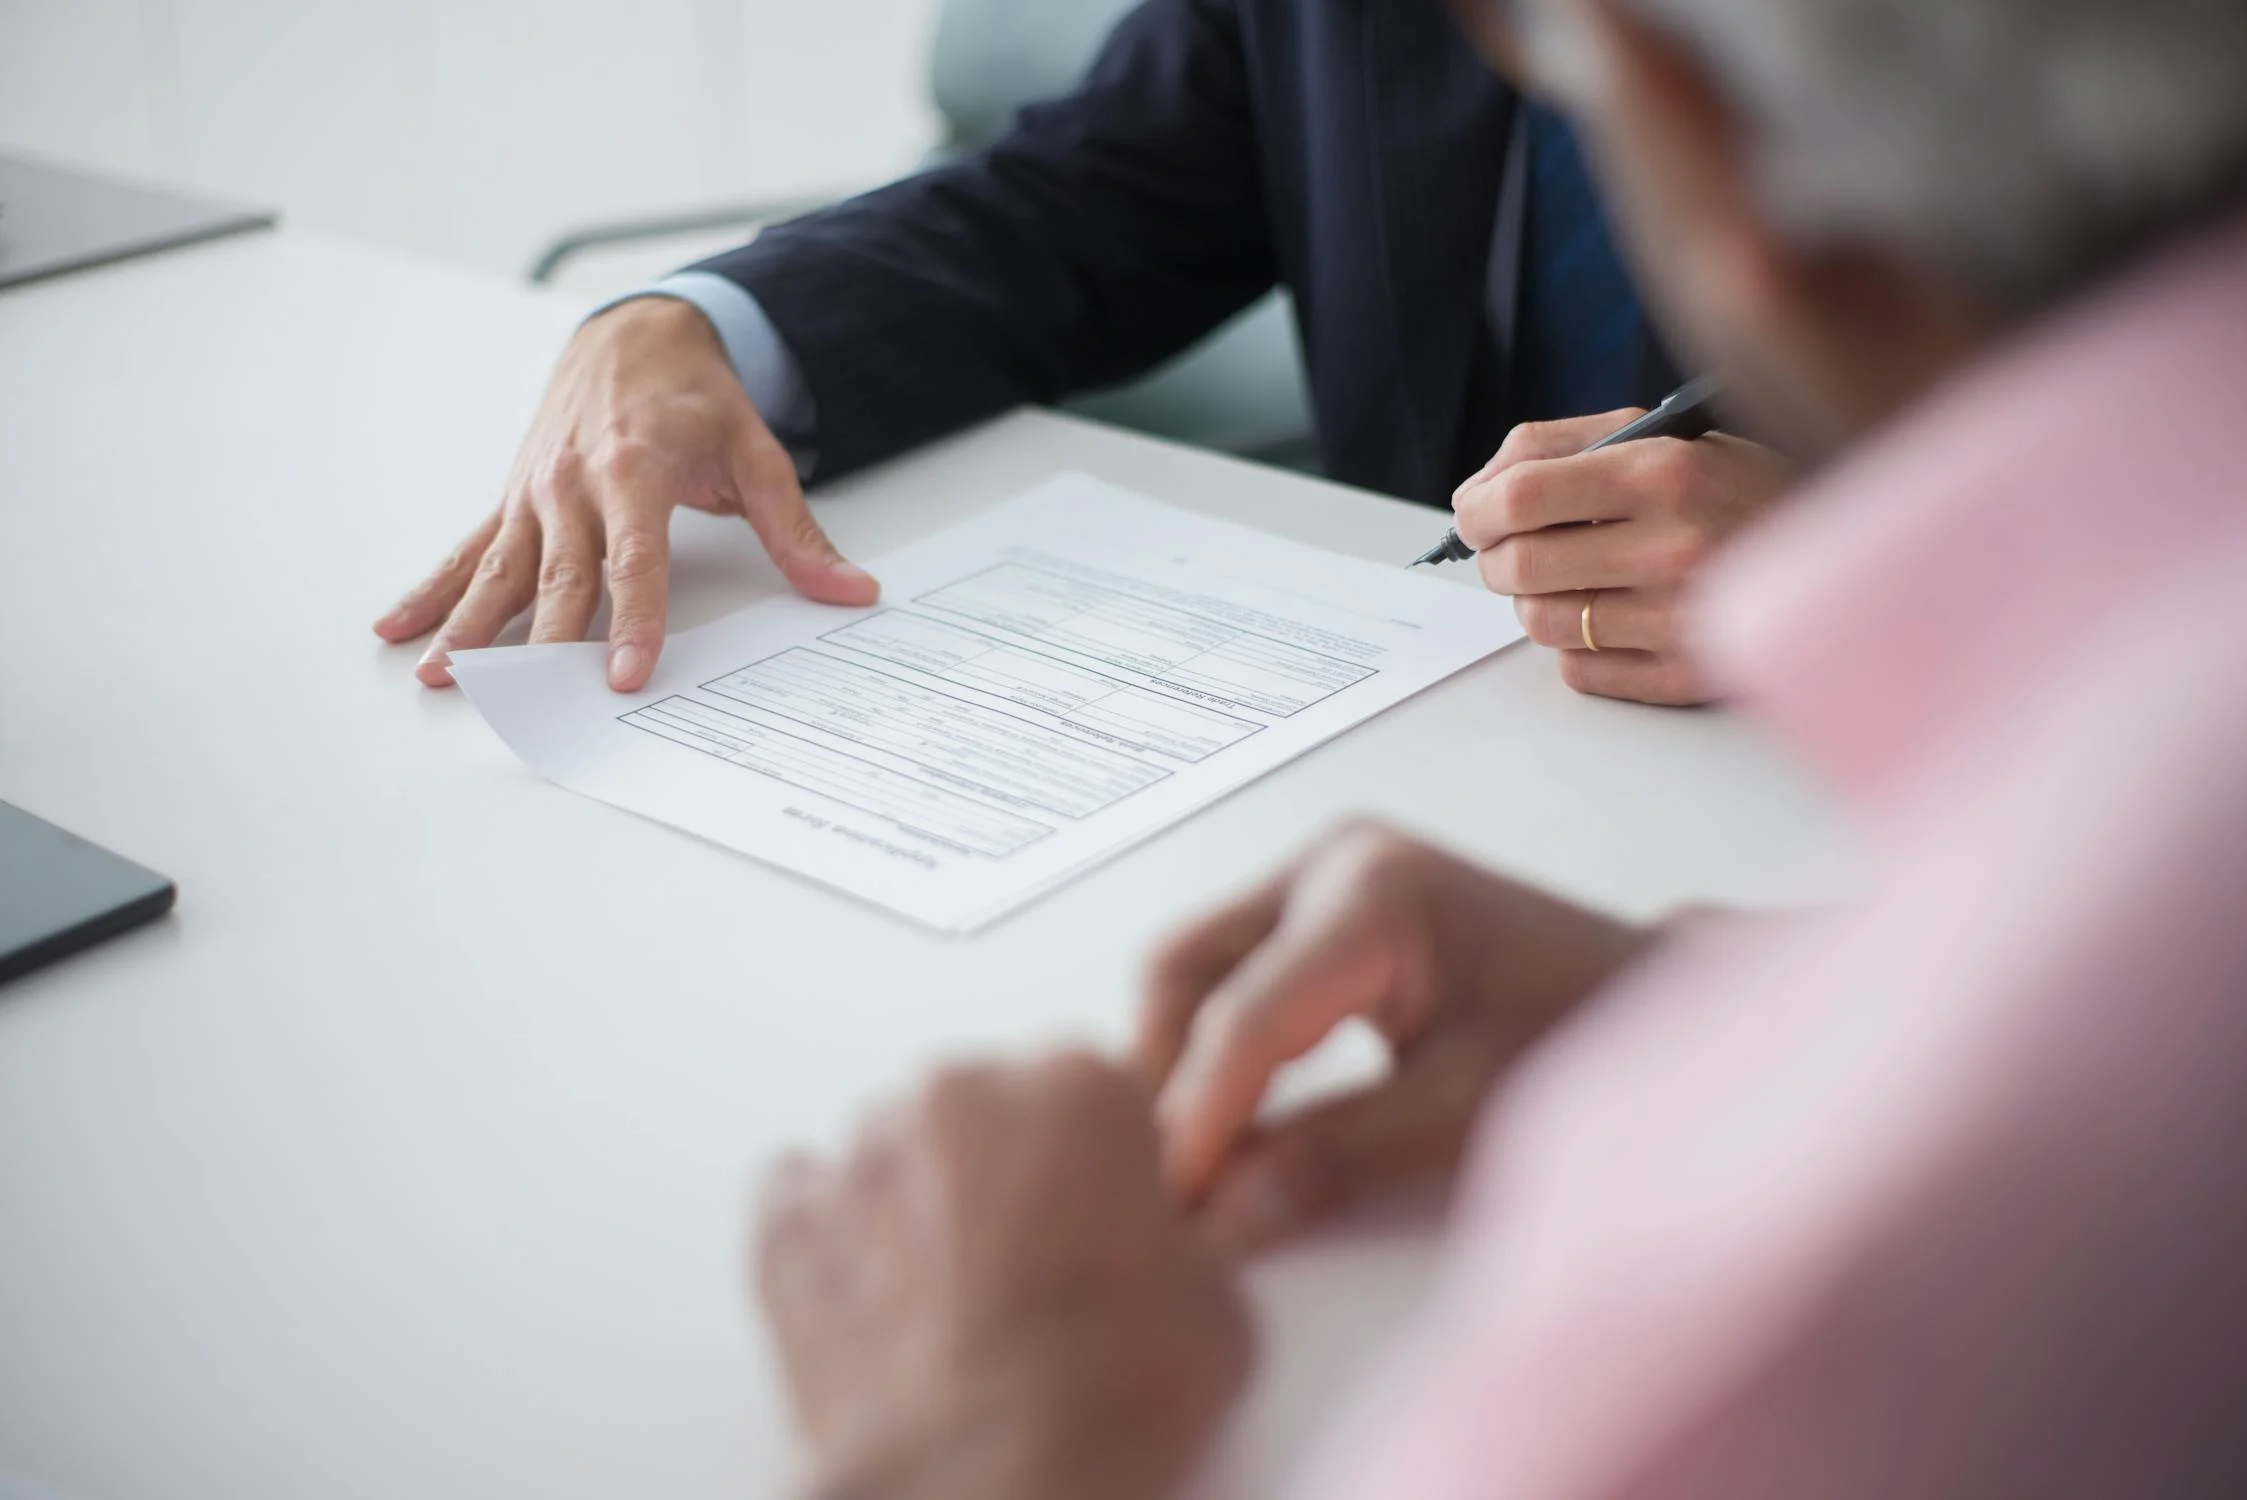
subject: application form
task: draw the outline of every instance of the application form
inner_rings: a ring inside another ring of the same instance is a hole
[[[456,653],[454,676],[489,723],[526,763],[562,786],[673,825],[948,931],[970,931],[1522,636],[1507,601],[1401,569],[1356,560],[1181,510],[1081,475],[1066,475],[873,563],[885,598],[859,610],[777,598],[671,639],[648,690],[625,698],[607,690],[599,643]]]

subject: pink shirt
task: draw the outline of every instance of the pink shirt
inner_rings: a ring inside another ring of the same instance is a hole
[[[2128,280],[1952,384],[1823,480],[1728,559],[1703,606],[1709,651],[1744,705],[1819,765],[1862,824],[1872,867],[1856,900],[1816,916],[1730,919],[1689,934],[1582,1015],[1493,1103],[1472,1166],[1438,1303],[1311,1484],[1338,1500],[1867,1500],[2247,1495],[2247,229],[2235,228]]]

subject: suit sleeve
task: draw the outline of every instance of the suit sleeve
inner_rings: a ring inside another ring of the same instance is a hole
[[[1232,0],[1148,0],[1121,22],[1075,94],[1025,110],[1007,136],[982,153],[763,232],[753,243],[696,267],[731,279],[754,297],[799,365],[816,417],[819,477],[834,478],[1006,409],[1128,379],[1188,346],[1269,289],[1276,278],[1238,18]]]

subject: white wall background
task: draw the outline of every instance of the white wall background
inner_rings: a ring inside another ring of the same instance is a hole
[[[0,0],[0,146],[277,205],[292,223],[516,274],[549,238],[581,222],[710,203],[858,187],[908,168],[936,137],[925,72],[937,0]],[[580,287],[636,278],[642,266],[610,258],[577,271]],[[662,247],[636,258],[659,266],[683,257],[681,247]]]

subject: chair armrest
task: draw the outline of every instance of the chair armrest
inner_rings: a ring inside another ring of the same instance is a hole
[[[844,195],[833,194],[812,198],[769,200],[599,223],[581,227],[559,236],[540,253],[526,274],[532,284],[547,284],[568,260],[590,249],[737,226],[755,226],[795,217],[835,203]]]

